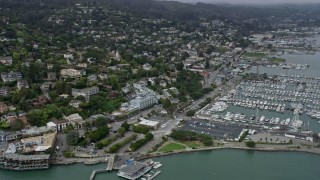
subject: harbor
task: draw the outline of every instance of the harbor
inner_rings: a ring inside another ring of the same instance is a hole
[[[151,159],[148,159],[143,162],[137,161],[133,159],[128,159],[130,160],[126,160],[124,164],[118,169],[117,176],[127,179],[132,180],[137,180],[135,179],[144,180],[151,180],[160,174],[162,172],[157,168],[159,168],[163,165],[159,162],[155,162]],[[112,172],[114,169],[115,155],[109,155],[106,159],[107,163],[105,167],[106,168],[93,170],[89,178],[89,180],[94,180],[97,174],[101,174],[108,173]]]

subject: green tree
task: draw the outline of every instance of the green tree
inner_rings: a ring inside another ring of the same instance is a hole
[[[126,121],[122,123],[121,126],[122,127],[127,131],[130,129],[130,126],[127,121]]]
[[[24,124],[23,123],[20,119],[17,119],[12,122],[14,123],[11,123],[10,128],[12,131],[18,131],[24,128]]]
[[[106,118],[99,117],[99,119],[98,117],[94,124],[96,127],[102,127],[107,125],[108,121]]]
[[[121,127],[117,130],[119,131],[117,132],[119,136],[123,137],[126,131],[127,130],[123,127]]]
[[[16,61],[20,60],[20,54],[16,52],[14,52],[12,56],[12,58],[15,62]]]
[[[251,141],[248,141],[245,143],[247,147],[253,148],[257,145],[256,144],[254,141],[250,140]]]
[[[194,116],[196,111],[194,110],[190,110],[186,112],[186,115],[189,116]]]
[[[32,126],[36,126],[40,127],[41,126],[45,126],[48,121],[48,114],[46,114],[43,110],[39,109],[33,109],[35,110],[31,110],[27,115],[28,120],[29,122]]]

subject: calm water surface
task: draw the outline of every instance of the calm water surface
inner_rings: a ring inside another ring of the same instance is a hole
[[[162,157],[153,159],[160,162],[164,165],[159,169],[163,172],[154,180],[318,180],[320,176],[319,163],[320,165],[320,156],[304,153],[272,152],[258,152],[242,150],[215,150],[217,151],[200,152]],[[92,170],[101,168],[104,165],[91,165],[76,164],[67,166],[53,166],[47,170],[31,171],[21,172],[0,170],[0,179],[5,180],[88,180]],[[115,172],[96,176],[96,180],[117,180],[122,178],[117,177]]]

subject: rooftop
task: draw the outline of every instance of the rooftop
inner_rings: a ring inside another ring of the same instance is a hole
[[[124,167],[119,170],[120,171],[128,175],[129,176],[134,176],[137,172],[146,167],[146,165],[140,162],[135,161],[133,162],[131,163],[133,164],[130,164]]]
[[[142,120],[138,123],[141,125],[151,126],[155,126],[159,124],[159,122],[155,121],[153,121],[141,118],[140,120]]]
[[[13,154],[9,153],[11,154],[5,154],[5,158],[15,160],[44,160],[44,159],[48,160],[50,157],[50,155],[27,155]]]

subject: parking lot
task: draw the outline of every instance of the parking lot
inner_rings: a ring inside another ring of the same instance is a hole
[[[207,120],[187,120],[184,125],[178,129],[181,130],[192,131],[201,134],[205,134],[210,136],[216,139],[234,139],[238,137],[242,130],[242,129],[246,128],[245,126],[236,124],[226,124],[219,122],[211,122]]]

